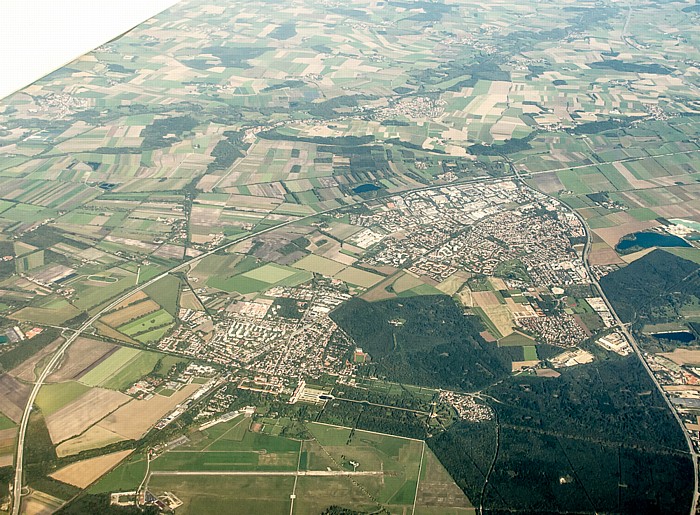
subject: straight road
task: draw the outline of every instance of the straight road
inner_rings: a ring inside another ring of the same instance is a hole
[[[155,471],[151,472],[150,476],[257,476],[281,476],[298,477],[303,476],[307,477],[364,476],[382,476],[386,474],[382,471],[336,471],[321,470],[317,471]]]
[[[28,423],[32,408],[40,389],[49,375],[60,361],[66,350],[105,313],[113,309],[132,295],[141,291],[172,273],[181,271],[218,252],[239,243],[299,222],[365,203],[364,200],[350,202],[344,206],[327,210],[287,221],[251,234],[245,235],[221,245],[200,255],[173,267],[142,284],[134,287],[103,308],[70,335],[66,341],[57,349],[35,383],[30,394],[21,419],[18,437],[15,464],[15,474],[12,495],[12,515],[19,515],[21,503],[23,476],[23,455]],[[424,186],[397,193],[399,195],[406,195],[417,192],[439,189],[448,186],[455,186],[496,182],[511,179],[507,177],[503,178],[482,177],[474,179],[456,182],[446,185],[438,185]]]

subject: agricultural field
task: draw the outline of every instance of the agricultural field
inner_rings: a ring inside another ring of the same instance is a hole
[[[241,417],[194,434],[191,442],[182,447],[168,451],[151,462],[148,486],[153,492],[172,491],[184,502],[185,513],[193,513],[193,506],[204,506],[205,502],[225,502],[226,496],[203,487],[195,494],[195,486],[202,486],[205,477],[217,484],[235,484],[258,485],[263,489],[267,481],[275,481],[280,490],[272,497],[263,494],[257,498],[273,512],[285,505],[289,511],[289,494],[296,492],[294,511],[300,513],[318,513],[332,504],[357,508],[376,509],[381,505],[390,512],[399,512],[415,504],[430,509],[454,509],[456,513],[471,513],[469,502],[452,481],[423,442],[322,424],[310,423],[306,425],[310,438],[300,441],[251,432],[249,418]],[[234,475],[206,476],[197,473],[258,471],[272,475],[238,477]],[[421,481],[442,492],[436,495],[417,490]],[[126,463],[113,472],[114,476],[133,467]],[[295,483],[291,476],[298,471],[304,472]],[[174,474],[185,471],[189,476]],[[375,476],[383,476],[378,482]]]
[[[127,450],[118,452],[84,460],[73,463],[57,471],[50,476],[55,479],[82,489],[86,488],[108,472],[118,464],[132,452],[131,450]]]
[[[698,7],[689,0],[673,2],[492,2],[357,1],[349,5],[308,0],[266,3],[185,0],[0,102],[0,462],[6,464],[33,385],[63,339],[79,332],[35,397],[25,510],[48,513],[84,488],[103,502],[112,490],[137,488],[144,479],[156,495],[170,490],[184,501],[177,513],[320,513],[333,504],[360,511],[412,514],[507,512],[687,513],[692,485],[687,439],[700,451],[697,398],[700,291],[696,287],[700,248],[700,135]],[[552,360],[573,348],[590,354],[593,363],[551,368]],[[212,388],[160,431],[151,428],[205,385]],[[246,413],[201,431],[201,424],[248,406]],[[662,395],[670,395],[688,432],[683,436]],[[649,379],[649,368],[663,380],[664,393]],[[598,345],[600,337],[611,337],[619,347]],[[626,341],[628,328],[645,352]],[[149,467],[142,449],[155,449]]]

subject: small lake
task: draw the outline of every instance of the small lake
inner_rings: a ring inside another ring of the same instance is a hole
[[[374,191],[381,189],[380,187],[374,184],[369,183],[367,184],[363,184],[354,188],[353,187],[353,192],[356,193],[364,193]]]
[[[674,235],[645,231],[632,234],[630,238],[621,239],[615,248],[622,251],[637,248],[647,249],[653,247],[690,247],[691,245],[683,239]]]
[[[691,332],[685,331],[675,331],[671,332],[652,333],[652,336],[658,339],[663,339],[681,343],[689,343],[695,340],[695,336]]]

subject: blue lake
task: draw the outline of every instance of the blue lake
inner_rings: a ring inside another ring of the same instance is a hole
[[[663,339],[681,343],[689,343],[695,340],[695,336],[691,332],[685,331],[675,331],[671,332],[653,333],[652,336],[658,339]]]
[[[353,187],[353,192],[356,193],[362,193],[374,191],[381,189],[380,187],[374,184],[369,183],[367,184],[363,184],[354,188]]]
[[[616,248],[623,251],[637,247],[644,249],[655,247],[690,247],[691,245],[681,238],[673,235],[654,232],[645,232],[634,233],[630,239],[625,238],[619,241]]]

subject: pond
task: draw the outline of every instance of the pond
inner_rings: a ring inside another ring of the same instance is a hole
[[[374,184],[368,183],[367,184],[363,184],[354,188],[353,187],[353,192],[356,193],[364,193],[374,191],[381,189],[380,187]]]
[[[616,249],[622,251],[638,248],[645,249],[653,247],[690,247],[691,245],[683,239],[673,235],[656,232],[646,231],[631,234],[626,236],[618,242]]]
[[[681,343],[689,343],[695,340],[695,336],[691,332],[687,331],[673,331],[667,332],[652,333],[652,336],[658,339],[663,339]]]

